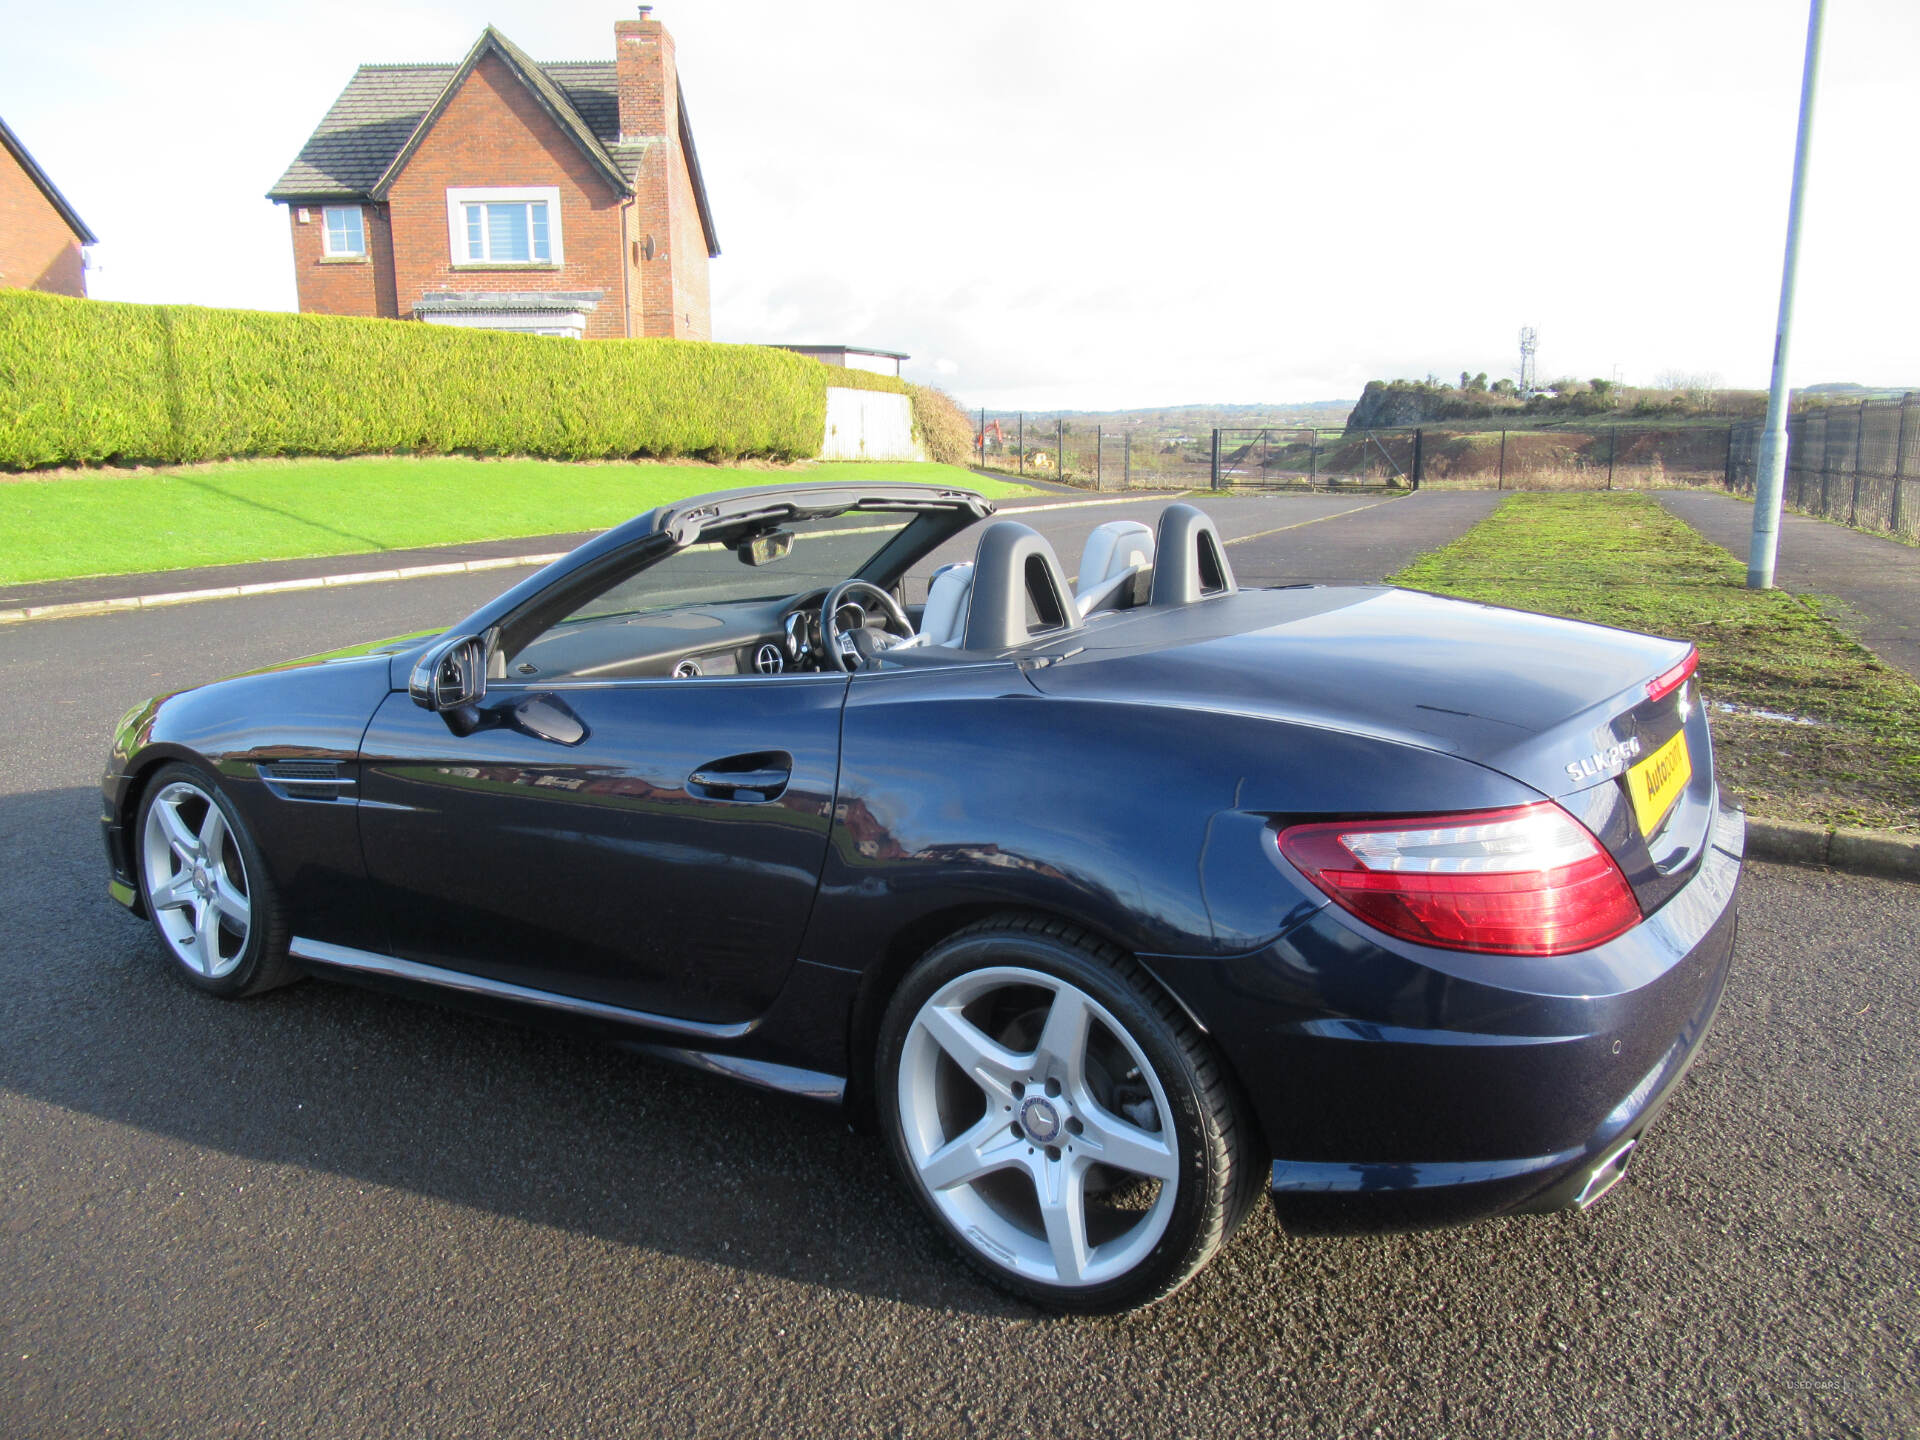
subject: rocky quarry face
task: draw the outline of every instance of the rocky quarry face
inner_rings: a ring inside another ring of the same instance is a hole
[[[1368,383],[1346,422],[1347,432],[1370,429],[1420,425],[1438,417],[1430,413],[1426,397],[1412,389],[1390,387],[1377,380]]]

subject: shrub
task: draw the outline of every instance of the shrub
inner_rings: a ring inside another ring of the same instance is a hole
[[[911,394],[915,428],[931,459],[943,463],[964,466],[972,464],[976,458],[973,424],[952,396],[935,387],[912,386]]]
[[[808,357],[765,347],[664,340],[557,342],[548,338],[380,320],[76,300],[24,291],[0,291],[0,469],[113,462],[187,462],[249,456],[456,452],[574,459],[661,456],[804,458],[819,452],[828,384],[913,393],[913,387],[891,377],[831,369]]]

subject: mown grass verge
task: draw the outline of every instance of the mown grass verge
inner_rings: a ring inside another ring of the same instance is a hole
[[[701,493],[761,484],[819,480],[900,481],[960,486],[998,497],[1028,492],[945,465],[824,463],[783,470],[664,464],[583,464],[521,459],[368,457],[359,459],[243,462],[124,474],[92,473],[0,483],[0,583],[22,583],[264,560],[367,552],[602,529],[665,502]]]
[[[1618,494],[1517,494],[1467,534],[1390,578],[1408,587],[1694,641],[1699,647],[1702,692],[1709,703],[1721,783],[1766,818],[1920,832],[1920,686],[1848,638],[1822,612],[1820,601],[1779,591],[1749,591],[1741,564],[1645,496]]]

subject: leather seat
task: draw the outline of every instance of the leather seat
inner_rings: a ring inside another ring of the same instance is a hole
[[[928,646],[958,647],[964,639],[975,569],[973,562],[958,562],[943,566],[933,574],[915,643]]]
[[[1101,606],[1120,600],[1134,576],[1142,570],[1150,570],[1154,564],[1155,540],[1153,532],[1142,522],[1118,519],[1096,527],[1088,537],[1082,555],[1075,591],[1075,606],[1082,618]]]

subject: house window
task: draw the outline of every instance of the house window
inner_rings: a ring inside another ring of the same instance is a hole
[[[366,250],[362,213],[359,207],[329,207],[324,208],[324,254],[328,257],[364,257]]]
[[[454,266],[559,265],[562,260],[559,194],[556,188],[456,189],[447,191],[451,258]]]

